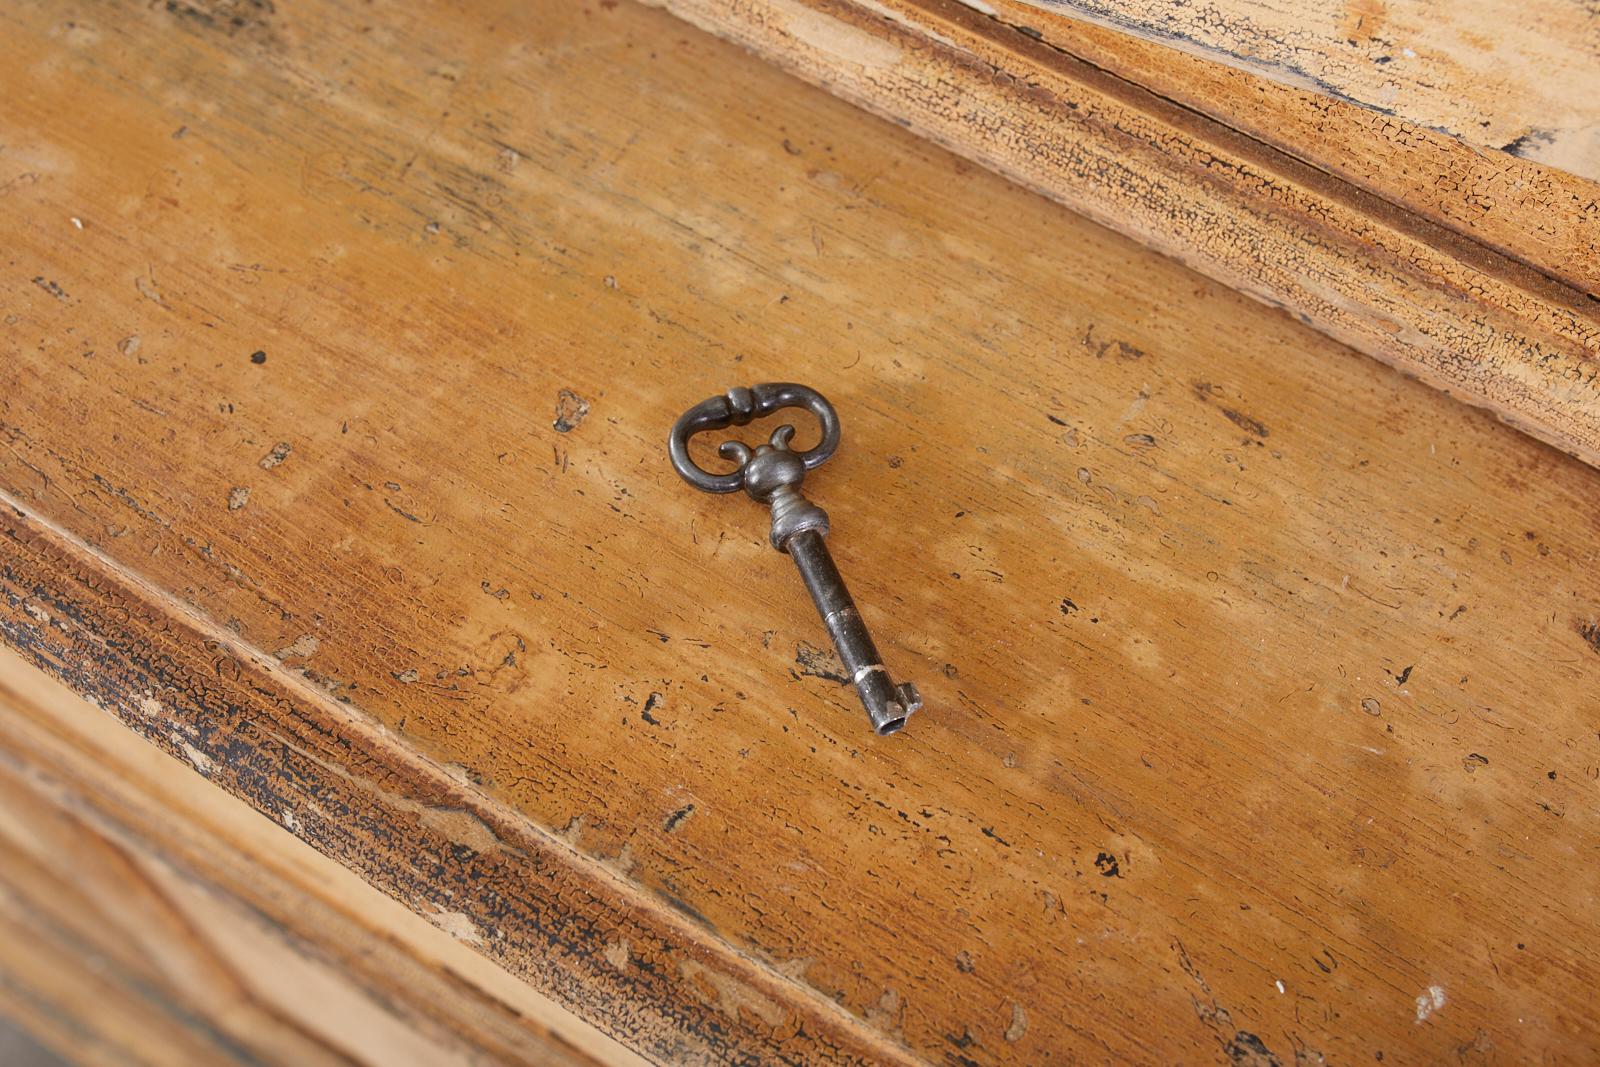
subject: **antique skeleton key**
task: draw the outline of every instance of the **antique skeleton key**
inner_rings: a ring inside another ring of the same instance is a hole
[[[709,493],[729,493],[743,488],[751,498],[771,506],[771,544],[794,560],[878,735],[897,732],[923,703],[915,685],[892,680],[823,540],[830,526],[827,513],[799,493],[806,472],[823,464],[833,453],[841,440],[838,416],[831,404],[812,388],[792,383],[770,383],[732,389],[724,396],[709,397],[683,414],[673,426],[668,447],[674,469],[690,484]],[[799,452],[788,448],[795,427],[779,425],[768,442],[753,448],[736,441],[723,442],[718,454],[739,465],[735,471],[715,475],[699,467],[688,455],[688,439],[700,432],[745,425],[762,416],[790,407],[808,409],[821,422],[822,440],[813,448]]]

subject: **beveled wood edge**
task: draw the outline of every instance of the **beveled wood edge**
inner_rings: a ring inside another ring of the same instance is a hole
[[[1600,301],[1522,260],[1444,226],[1261,140],[1036,38],[962,0],[644,0],[763,56],[786,70],[1173,258],[1334,338],[1475,406],[1593,466],[1600,466]],[[1117,173],[1129,170],[1169,190],[1168,203],[1203,205],[1192,214],[1140,203]],[[1236,222],[1241,240],[1219,243],[1207,217]]]
[[[12,1005],[41,1029],[38,1036],[75,1061],[87,1045],[103,1045],[114,1061],[142,1060],[149,1048],[166,1049],[172,1032],[219,1044],[195,1062],[247,1061],[278,1046],[271,1034],[253,1035],[251,1021],[329,1041],[328,1056],[342,1060],[341,1048],[388,1047],[394,1040],[417,1040],[434,1055],[486,1057],[494,1062],[625,1065],[649,1063],[483,957],[442,927],[418,916],[197,774],[185,773],[172,758],[0,642],[0,791],[48,813],[45,821],[74,828],[70,848],[44,850],[62,884],[95,885],[81,903],[85,930],[108,931],[106,945],[82,943],[71,930],[37,964],[65,982],[45,979],[43,986],[102,985],[123,1001],[124,1020],[143,1027],[147,1047],[118,1047],[115,1025],[102,1029],[104,1002],[28,1004],[37,973],[12,973],[0,986],[11,985]],[[204,989],[152,987],[146,976],[120,968],[113,948],[121,933],[144,939],[152,900],[180,932],[181,944],[168,944],[162,932],[147,935],[164,946],[156,969],[176,980],[213,967],[233,995],[219,999]],[[292,988],[310,972],[316,987],[337,979],[341,1002],[359,1008],[330,1036],[324,1015],[302,1020],[297,1013],[303,995]],[[53,903],[17,887],[9,863],[0,867],[0,885],[46,944],[58,933]],[[123,869],[143,882],[137,888],[120,883]],[[126,861],[106,877],[106,856]],[[124,898],[132,901],[125,915],[113,912]],[[35,819],[8,811],[32,830]]]
[[[1133,0],[1018,0],[1051,16],[1082,20],[1371,111],[1436,130],[1479,149],[1539,161],[1587,178],[1596,178],[1594,150],[1584,132],[1593,126],[1597,69],[1584,69],[1593,56],[1593,35],[1579,28],[1586,17],[1591,30],[1600,13],[1579,14],[1572,6],[1525,0],[1498,8],[1499,18],[1545,29],[1546,62],[1512,62],[1501,53],[1495,56],[1502,80],[1492,87],[1475,79],[1472,72],[1483,69],[1487,45],[1472,42],[1473,17],[1495,19],[1494,5],[1466,5],[1476,10],[1457,11],[1424,2],[1338,9],[1341,26],[1335,26],[1330,9],[1317,5],[1272,7],[1249,0],[1228,0],[1202,9]],[[1405,17],[1422,17],[1440,31],[1427,40],[1416,40],[1417,25]],[[1549,128],[1555,102],[1575,101],[1556,128]],[[1577,25],[1561,22],[1570,13]]]
[[[316,849],[418,914],[447,925],[482,953],[581,1019],[649,1059],[675,1063],[741,1060],[879,1064],[916,1063],[907,1050],[825,997],[732,947],[689,911],[627,879],[617,865],[587,856],[412,748],[384,727],[202,618],[0,492],[0,640],[38,667]]]

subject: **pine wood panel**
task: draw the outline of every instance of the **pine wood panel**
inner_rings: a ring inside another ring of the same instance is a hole
[[[662,5],[798,74],[1265,302],[1283,307],[1311,326],[1494,413],[1593,464],[1600,461],[1600,305],[1588,291],[1563,280],[1574,271],[1543,265],[1540,240],[1530,239],[1512,256],[1406,203],[1431,197],[1391,198],[1122,75],[953,0],[659,0]],[[1594,194],[1574,198],[1556,195],[1550,211],[1538,210],[1538,194],[1511,225],[1537,231],[1543,221],[1582,244],[1600,208]]]
[[[478,956],[448,933],[401,907],[250,808],[175,762],[8,648],[0,647],[0,989],[0,1004],[75,1063],[134,1064],[583,1064],[644,1062]]]
[[[1585,1056],[1600,1043],[1587,992],[1600,978],[1594,883],[1600,474],[1249,299],[654,12],[630,4],[353,8],[126,9],[86,3],[60,16],[7,11],[5,156],[35,178],[10,182],[0,416],[0,635],[153,741],[607,1033],[652,1058],[947,1063]],[[729,385],[778,378],[810,381],[840,406],[846,442],[813,484],[835,522],[831,542],[891,664],[929,699],[904,734],[881,741],[830,673],[815,615],[753,504],[692,493],[666,466],[664,432],[682,407]]]
[[[1150,0],[1020,0],[1053,13],[1090,20],[1176,48],[1194,51],[1290,85],[1307,88],[1425,128],[1441,130],[1472,144],[1544,162],[1590,178],[1600,178],[1600,11],[1589,5],[1549,0],[1361,0],[1290,4],[1261,0],[1221,0],[1203,6]]]

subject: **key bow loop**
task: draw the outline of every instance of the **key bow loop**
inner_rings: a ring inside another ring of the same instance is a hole
[[[747,472],[752,472],[752,460],[772,452],[784,452],[799,459],[804,470],[816,469],[832,455],[840,442],[840,424],[834,407],[816,390],[794,383],[764,383],[749,387],[735,387],[725,394],[706,399],[688,410],[674,423],[669,440],[669,453],[674,470],[688,483],[707,493],[729,493],[748,487],[755,496],[754,485],[747,486]],[[718,474],[703,469],[688,455],[689,440],[696,434],[748,423],[785,408],[802,408],[811,412],[821,425],[821,440],[813,448],[795,451],[788,447],[795,428],[789,425],[778,426],[768,443],[754,448],[737,441],[724,442],[718,454],[739,465],[734,471]]]

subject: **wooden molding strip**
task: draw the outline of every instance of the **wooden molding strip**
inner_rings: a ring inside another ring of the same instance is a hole
[[[1260,75],[1036,6],[1027,0],[985,0],[995,19],[1193,111],[1454,232],[1474,243],[1484,245],[1591,296],[1600,295],[1600,183],[1508,153],[1477,148],[1457,138],[1344,100],[1268,80]]]
[[[103,556],[0,496],[0,640],[229,793],[241,798],[328,857],[503,966],[539,993],[650,1059],[671,1063],[753,1061],[880,1064],[912,1063],[905,1051],[825,998],[741,954],[697,922],[554,837],[398,741],[380,724],[330,697],[225,631],[215,630]]]
[[[1514,425],[1595,465],[1600,460],[1600,304],[1567,281],[1379,195],[955,0],[653,0],[688,21],[744,45],[796,74],[1177,259],[1356,348],[1494,413]]]
[[[524,985],[442,929],[401,906],[240,801],[208,782],[0,644],[0,900],[0,1010],[17,1017],[74,1063],[385,1065],[400,1061],[439,1064],[641,1065],[647,1062]]]
[[[1221,0],[1202,7],[1156,0],[1021,0],[1045,11],[1092,21],[1326,95],[1488,148],[1547,163],[1593,179],[1600,173],[1600,8],[1554,0],[1356,0],[1347,4],[1274,5],[1263,0]]]

